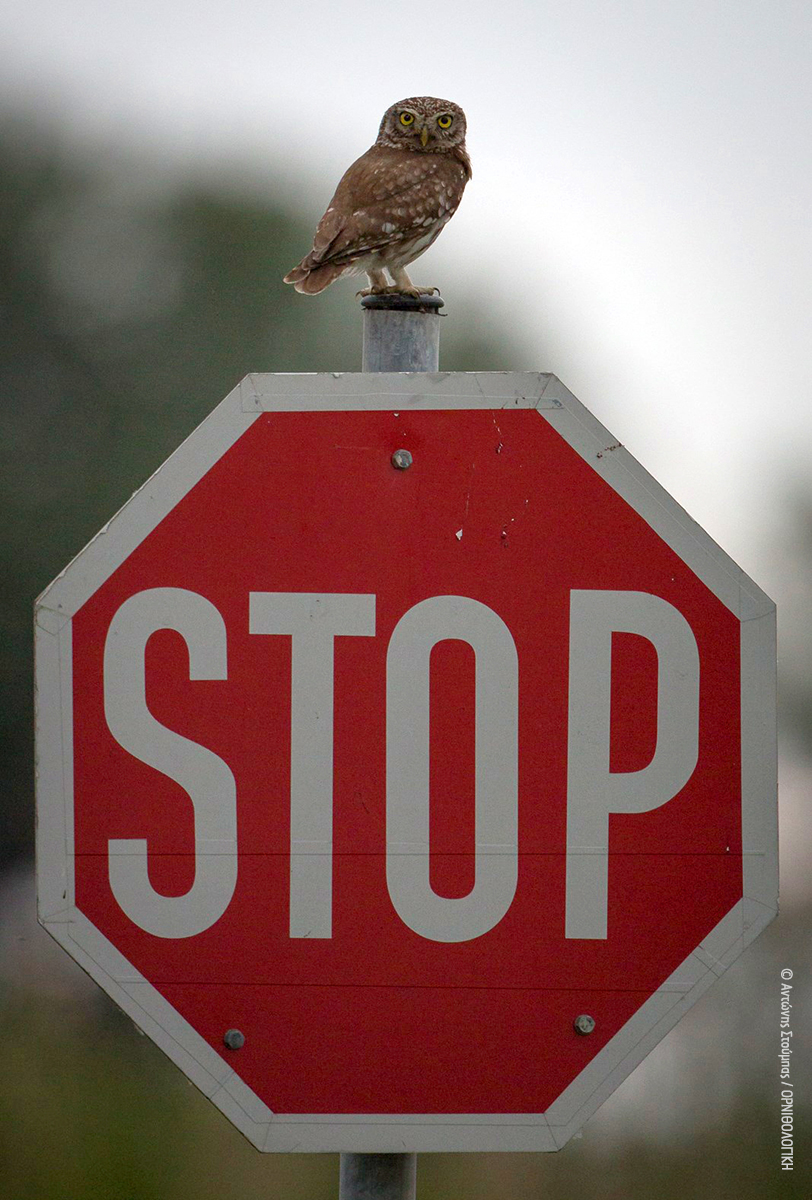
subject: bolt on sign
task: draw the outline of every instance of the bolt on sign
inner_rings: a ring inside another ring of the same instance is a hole
[[[257,1147],[271,1151],[552,1150],[561,1147],[777,912],[774,605],[552,375],[250,375],[246,378],[42,595],[37,607],[39,920],[76,960]]]

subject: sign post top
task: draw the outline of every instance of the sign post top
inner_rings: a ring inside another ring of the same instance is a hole
[[[439,295],[423,295],[414,298],[398,294],[365,296],[362,300],[364,315],[362,352],[362,371],[367,372],[411,372],[416,371],[435,372],[439,370],[440,311],[444,302]]]
[[[241,383],[42,596],[38,608],[39,897],[41,922],[260,1149],[360,1151],[555,1149],[563,1144],[775,914],[777,881],[774,713],[774,605],[553,376],[523,373],[383,373],[251,376]]]

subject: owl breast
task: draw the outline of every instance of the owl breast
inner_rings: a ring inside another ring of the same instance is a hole
[[[382,255],[382,266],[405,266],[414,261],[431,246],[452,214],[445,211],[428,225],[424,222],[421,228],[412,232],[404,231],[399,241],[393,241]]]

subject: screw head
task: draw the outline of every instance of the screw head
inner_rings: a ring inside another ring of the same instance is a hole
[[[245,1036],[240,1030],[233,1028],[226,1031],[223,1038],[224,1043],[230,1050],[239,1050],[245,1045]]]
[[[392,464],[396,469],[403,470],[407,469],[412,465],[413,459],[411,453],[405,449],[398,449],[392,455],[391,460]]]
[[[577,1016],[574,1022],[574,1027],[577,1033],[584,1035],[590,1034],[594,1031],[596,1024],[595,1018],[587,1014],[582,1014]]]

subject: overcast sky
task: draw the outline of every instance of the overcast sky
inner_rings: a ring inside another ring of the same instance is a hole
[[[315,225],[343,169],[372,143],[384,108],[409,94],[432,94],[458,101],[467,111],[474,178],[451,225],[421,263],[421,281],[440,284],[453,320],[455,297],[475,292],[521,335],[522,368],[554,371],[737,561],[780,603],[787,667],[812,671],[808,587],[799,588],[779,535],[788,492],[807,481],[812,440],[812,363],[809,328],[812,293],[812,85],[812,6],[804,0],[510,0],[452,4],[246,0],[30,0],[0,7],[0,95],[40,109],[92,144],[145,148],[156,158],[228,172],[238,182],[265,178],[270,194],[287,193]],[[357,283],[344,281],[349,304]]]
[[[457,217],[420,268],[441,286],[452,315],[454,296],[475,287],[524,334],[525,367],[554,370],[743,565],[758,569],[752,534],[769,530],[789,466],[804,474],[812,424],[809,318],[811,281],[812,5],[792,0],[642,0],[392,5],[374,1],[279,3],[267,0],[31,0],[0,10],[0,88],[65,118],[77,132],[114,144],[136,140],[194,161],[229,163],[237,178],[255,163],[290,192],[309,180],[298,205],[315,223],[340,174],[373,140],[381,113],[393,100],[430,93],[458,101],[467,110],[474,177]]]
[[[421,281],[440,284],[453,320],[455,298],[474,292],[521,335],[522,368],[554,371],[780,605],[786,669],[812,671],[808,579],[800,589],[780,536],[787,494],[808,479],[812,428],[811,296],[812,288],[812,86],[812,5],[802,0],[548,0],[399,5],[373,0],[276,2],[269,0],[32,0],[0,8],[0,95],[45,112],[92,145],[139,147],[157,157],[267,182],[269,194],[287,193],[315,225],[342,171],[372,142],[383,110],[398,98],[425,93],[453,99],[467,110],[474,178],[452,223],[421,264]],[[355,281],[339,283],[351,304]]]
[[[812,5],[806,0],[494,0],[462,4],[247,0],[8,0],[0,9],[0,95],[47,112],[92,145],[136,145],[164,158],[267,179],[269,189],[296,196],[298,209],[315,225],[342,171],[373,141],[381,114],[394,100],[428,93],[457,101],[467,111],[474,175],[457,216],[421,264],[420,281],[440,285],[453,321],[455,298],[473,290],[521,335],[522,369],[553,370],[779,604],[786,669],[812,670],[809,577],[800,588],[780,534],[788,492],[808,479],[812,423],[810,292],[812,288]],[[809,893],[809,772],[794,761],[785,767],[783,880],[791,899]],[[349,305],[358,282],[343,283]]]

